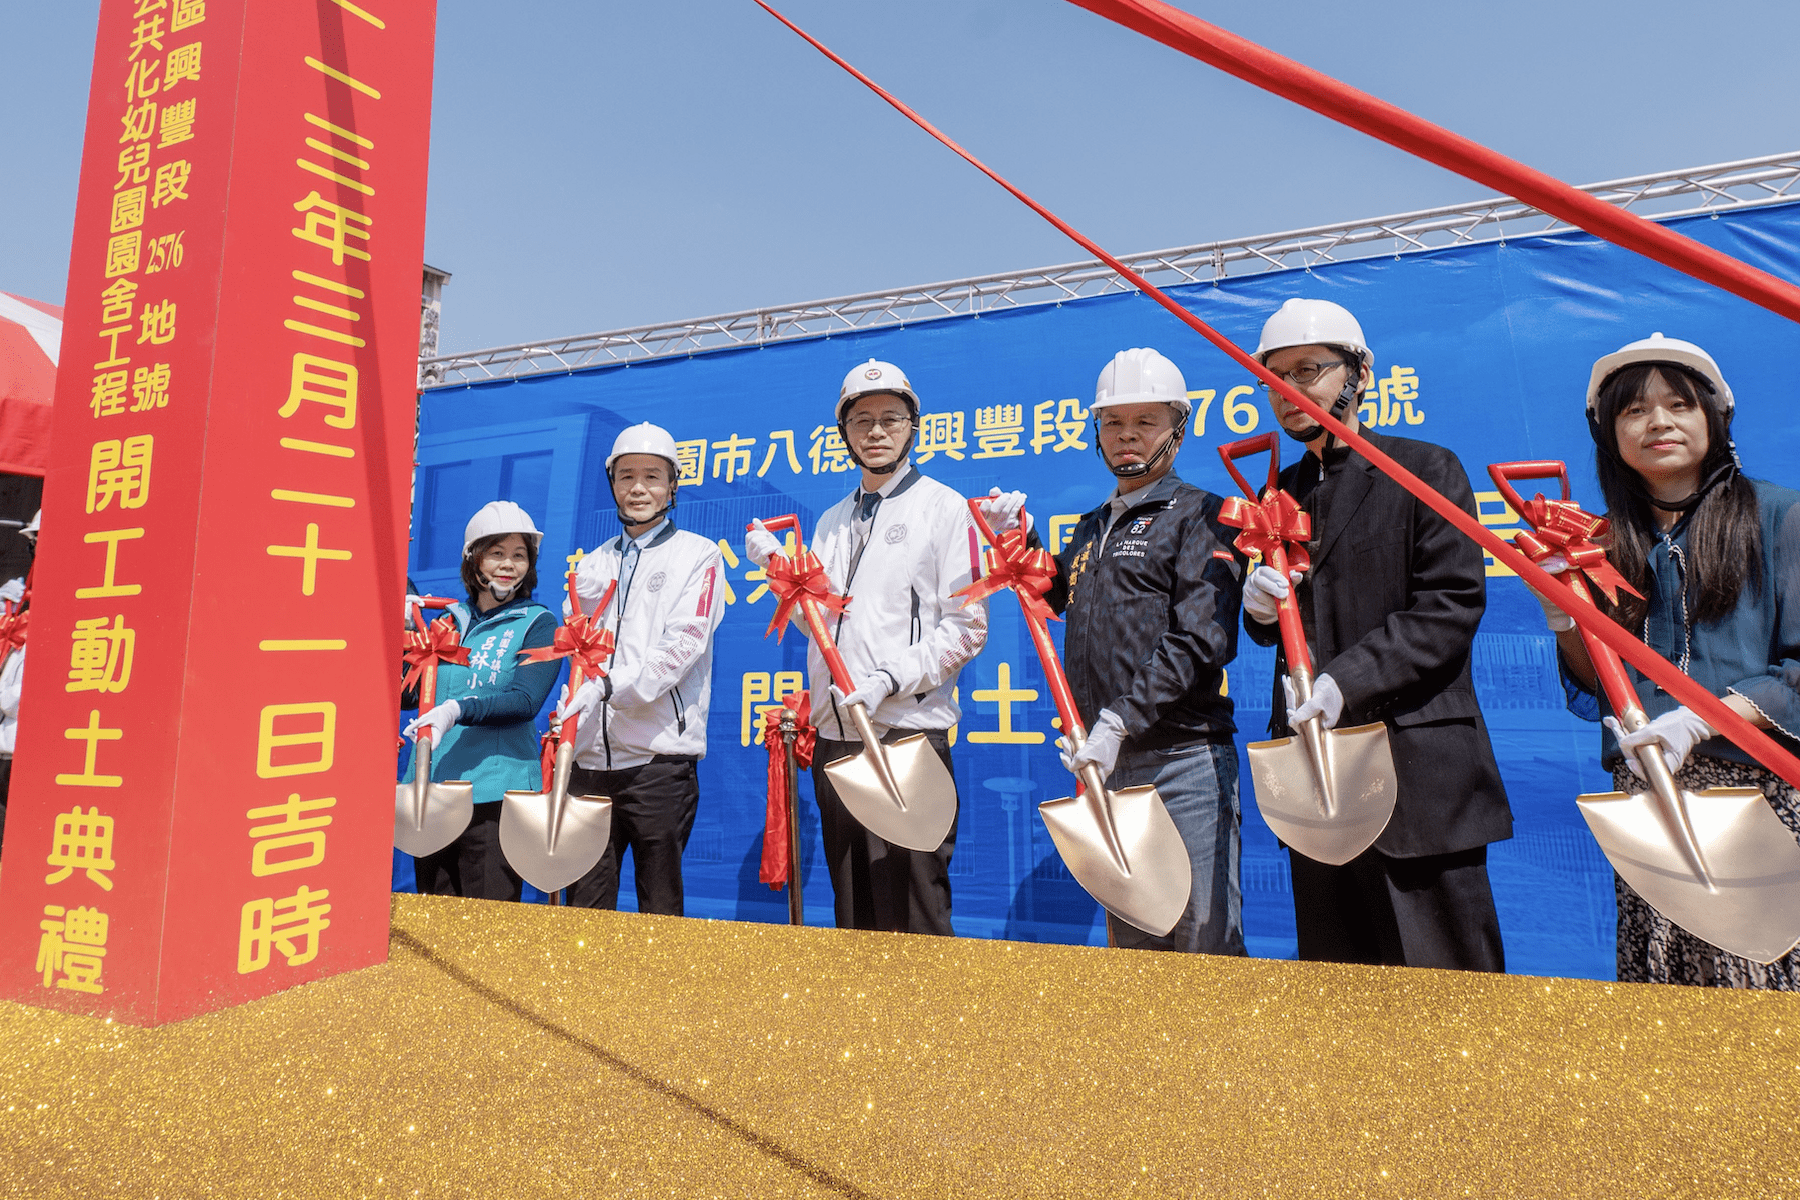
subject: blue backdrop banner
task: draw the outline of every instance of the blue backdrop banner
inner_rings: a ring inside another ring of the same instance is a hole
[[[837,387],[851,365],[874,356],[906,370],[924,403],[914,462],[963,494],[1018,487],[1055,547],[1113,485],[1095,454],[1088,408],[1098,372],[1120,348],[1153,345],[1182,367],[1195,411],[1176,469],[1191,483],[1230,495],[1216,446],[1275,426],[1264,396],[1247,374],[1143,296],[1127,293],[865,332],[427,392],[422,403],[411,575],[424,590],[456,595],[463,524],[480,505],[500,497],[521,503],[545,530],[538,600],[556,607],[564,562],[619,532],[602,464],[622,427],[648,419],[669,428],[682,455],[678,524],[720,543],[729,572],[728,611],[718,632],[700,811],[684,864],[689,916],[785,922],[786,898],[758,882],[767,755],[755,738],[770,702],[804,687],[805,639],[764,640],[774,602],[741,545],[748,520],[797,510],[805,529],[858,482],[832,424]],[[1738,399],[1735,436],[1749,473],[1794,487],[1797,416],[1784,405],[1800,336],[1788,321],[1583,233],[1573,233],[1320,266],[1169,290],[1198,315],[1248,349],[1268,315],[1290,296],[1331,298],[1357,314],[1375,354],[1376,384],[1365,394],[1361,420],[1383,432],[1441,443],[1457,452],[1478,494],[1483,522],[1504,533],[1519,527],[1485,474],[1489,462],[1539,457],[1568,460],[1578,502],[1600,509],[1582,398],[1593,359],[1656,330],[1701,344],[1717,358]],[[1488,610],[1474,649],[1474,676],[1517,820],[1515,837],[1489,854],[1511,971],[1606,978],[1613,977],[1613,877],[1574,807],[1575,795],[1612,786],[1598,764],[1599,729],[1567,714],[1541,612],[1517,579],[1489,560]],[[967,936],[1103,944],[1099,909],[1064,870],[1034,807],[1073,790],[1054,750],[1053,705],[1014,598],[994,598],[988,647],[960,676],[961,723],[952,734],[962,812],[951,874],[956,931]],[[1243,884],[1250,952],[1290,958],[1295,950],[1287,858],[1257,814],[1245,774]],[[1800,204],[1675,221],[1681,231],[1789,280],[1800,278]],[[1267,736],[1273,654],[1242,639],[1227,678],[1243,742]],[[833,920],[809,778],[801,781],[807,923]],[[396,885],[410,884],[410,862],[399,859]],[[628,869],[620,903],[633,904]]]

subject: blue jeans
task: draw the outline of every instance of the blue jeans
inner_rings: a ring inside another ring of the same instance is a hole
[[[1240,870],[1241,837],[1237,754],[1232,741],[1195,743],[1169,749],[1123,750],[1107,783],[1111,789],[1154,784],[1185,844],[1192,867],[1192,891],[1187,909],[1169,935],[1158,937],[1108,915],[1109,935],[1118,947],[1236,955],[1245,955]]]

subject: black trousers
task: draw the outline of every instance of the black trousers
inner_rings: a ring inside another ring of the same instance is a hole
[[[828,871],[834,888],[836,926],[846,928],[952,936],[949,867],[956,840],[956,821],[942,844],[934,851],[913,851],[888,842],[864,828],[842,803],[824,769],[826,764],[863,750],[863,743],[819,739],[815,747],[812,774]],[[952,766],[946,731],[923,731],[948,770]],[[882,739],[886,743],[921,731],[893,728]]]
[[[503,804],[496,802],[476,804],[470,825],[457,839],[441,850],[414,860],[418,891],[423,894],[448,895],[485,899],[519,901],[522,893],[522,880],[506,861],[499,842],[499,826]]]
[[[599,862],[569,889],[567,899],[571,906],[616,910],[622,861],[627,848],[632,852],[639,912],[679,916],[685,914],[681,861],[695,822],[699,793],[696,761],[686,760],[657,761],[614,772],[573,768],[569,787],[577,794],[604,796],[613,800],[611,839]]]
[[[1300,960],[1504,972],[1504,951],[1486,865],[1487,846],[1448,854],[1413,858],[1390,858],[1371,848],[1347,864],[1335,867],[1318,863],[1290,850]]]

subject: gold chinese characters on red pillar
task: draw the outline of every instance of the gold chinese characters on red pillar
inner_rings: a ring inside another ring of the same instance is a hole
[[[0,883],[0,996],[147,1025],[184,1018],[385,958],[404,541],[410,477],[433,42],[433,5],[380,0],[255,3],[250,0],[103,0],[85,139],[24,691]]]

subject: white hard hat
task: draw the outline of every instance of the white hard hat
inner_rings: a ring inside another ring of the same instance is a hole
[[[1139,403],[1165,403],[1177,406],[1184,417],[1192,410],[1183,375],[1171,360],[1151,348],[1133,348],[1118,352],[1099,375],[1093,409]]]
[[[916,415],[920,406],[918,398],[904,372],[895,365],[871,358],[866,362],[855,367],[844,377],[836,410],[836,419],[841,425],[849,408],[860,396],[877,393],[890,393],[899,395],[907,399]]]
[[[1714,359],[1698,345],[1678,339],[1667,338],[1660,332],[1654,332],[1649,338],[1629,343],[1620,349],[1597,360],[1593,366],[1587,391],[1586,408],[1590,414],[1596,413],[1598,396],[1607,378],[1623,368],[1642,363],[1668,363],[1687,368],[1707,380],[1722,403],[1725,416],[1729,418],[1734,410],[1734,397]]]
[[[524,535],[535,549],[541,542],[543,533],[537,529],[530,515],[513,501],[497,500],[484,505],[470,520],[465,527],[465,540],[463,552],[466,557],[477,540],[491,536],[518,533]]]
[[[1274,351],[1295,346],[1322,345],[1351,351],[1360,358],[1365,369],[1373,369],[1373,356],[1359,323],[1349,311],[1334,302],[1316,299],[1290,298],[1264,324],[1254,357],[1263,364]]]
[[[670,463],[672,483],[679,475],[676,445],[670,433],[654,423],[645,422],[627,428],[618,435],[605,462],[605,468],[610,475],[615,460],[627,454],[647,454],[662,457]]]
[[[41,508],[36,511],[31,519],[20,531],[24,535],[35,542],[40,531],[41,513]]]

